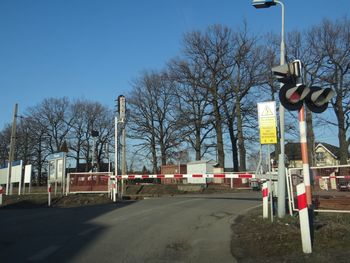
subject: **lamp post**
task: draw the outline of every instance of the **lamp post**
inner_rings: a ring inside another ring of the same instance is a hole
[[[285,215],[285,199],[286,189],[285,168],[285,141],[284,132],[285,132],[284,128],[285,126],[284,122],[285,116],[285,112],[284,108],[280,103],[279,107],[280,123],[280,147],[281,149],[279,157],[278,168],[278,217],[282,219]],[[280,65],[285,64],[285,36],[284,29],[285,11],[283,2],[276,0],[269,1],[265,0],[253,0],[252,5],[256,8],[268,8],[277,4],[281,5],[281,10],[282,14],[281,15],[282,21],[281,23],[282,27],[281,32],[280,55]],[[282,82],[280,87],[284,86]]]

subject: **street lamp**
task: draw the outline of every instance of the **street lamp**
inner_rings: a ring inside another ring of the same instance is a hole
[[[286,190],[285,167],[285,151],[284,129],[285,123],[284,125],[285,114],[284,107],[280,104],[279,108],[280,122],[280,145],[281,151],[279,156],[278,169],[278,217],[281,218],[285,216],[285,196]],[[268,8],[277,4],[281,5],[282,17],[281,43],[280,46],[280,65],[285,64],[285,45],[284,22],[284,16],[285,11],[284,10],[284,6],[283,2],[276,0],[253,0],[252,5],[256,8]],[[282,82],[280,87],[284,86]]]

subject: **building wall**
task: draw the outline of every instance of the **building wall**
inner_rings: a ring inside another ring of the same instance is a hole
[[[323,147],[317,147],[317,149],[315,151],[316,166],[329,166],[338,165],[339,163],[339,161]]]
[[[207,162],[205,161],[201,162],[187,163],[187,173],[190,174],[202,174],[213,173],[215,162]],[[187,182],[189,183],[196,184],[205,184],[207,183],[206,178],[188,178]]]
[[[161,166],[161,174],[186,174],[187,172],[187,165],[183,164],[179,165],[165,165]],[[163,178],[165,179],[161,179],[161,183],[164,184],[178,184],[183,183],[185,179],[167,178]]]
[[[316,166],[330,166],[339,165],[339,161],[336,159],[335,159],[333,155],[323,147],[317,147],[319,148],[315,149],[315,160]],[[288,167],[291,168],[302,168],[302,160],[289,160],[289,164]]]
[[[302,160],[289,160],[289,164],[288,167],[291,168],[302,168]]]

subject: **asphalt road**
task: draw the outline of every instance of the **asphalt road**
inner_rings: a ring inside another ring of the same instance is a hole
[[[237,215],[261,204],[260,193],[249,192],[244,193],[215,195],[200,195],[171,197],[150,199],[134,202],[129,201],[121,203],[90,207],[73,208],[5,209],[0,210],[0,262],[128,262],[235,262],[230,250],[230,244],[232,232],[231,227],[233,220]]]

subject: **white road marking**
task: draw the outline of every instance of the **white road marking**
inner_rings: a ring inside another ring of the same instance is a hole
[[[46,259],[49,256],[55,252],[60,248],[60,246],[52,245],[54,246],[50,246],[40,251],[34,255],[28,258],[29,261],[38,261]]]

